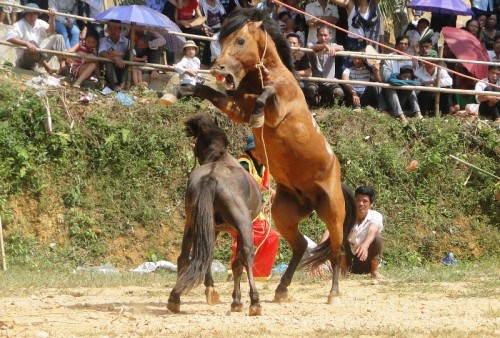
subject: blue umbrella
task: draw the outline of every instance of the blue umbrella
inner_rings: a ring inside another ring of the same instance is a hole
[[[133,26],[137,26],[164,29],[168,31],[168,33],[181,33],[181,29],[171,20],[166,16],[157,11],[142,5],[129,5],[127,6],[114,6],[98,14],[95,18],[98,21],[118,21],[125,24],[129,24]],[[185,37],[169,34],[166,37],[168,50],[180,50],[185,41]]]
[[[417,10],[421,10],[430,12],[435,13],[453,15],[463,15],[467,16],[470,15],[474,15],[470,7],[469,7],[461,0],[412,0],[408,5],[409,8],[413,8]]]

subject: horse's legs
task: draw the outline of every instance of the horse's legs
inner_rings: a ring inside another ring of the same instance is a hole
[[[194,96],[208,100],[216,107],[227,115],[232,120],[238,123],[246,122],[245,114],[235,99],[208,86],[200,84],[195,85],[181,86],[175,87],[173,94],[176,98],[180,98],[184,96]]]
[[[177,269],[178,267],[176,284],[171,292],[168,300],[167,307],[171,312],[178,313],[180,310],[180,297],[181,293],[180,291],[181,285],[179,285],[179,276],[182,274],[185,267],[189,265],[189,254],[191,250],[192,242],[192,228],[185,228],[183,239],[182,243],[181,252],[177,260]],[[188,220],[186,220],[186,224],[188,224]]]
[[[254,258],[253,241],[253,230],[250,218],[246,218],[235,223],[238,235],[237,244],[237,256],[233,264],[234,283],[233,302],[231,305],[231,310],[237,312],[242,311],[242,307],[240,285],[243,268],[243,266],[246,268],[250,290],[250,299],[251,303],[249,309],[249,316],[256,316],[262,314],[259,298],[259,294],[256,287],[253,275],[253,262]]]
[[[291,247],[293,253],[292,258],[275,291],[274,302],[288,301],[288,287],[291,283],[294,274],[302,258],[307,247],[307,241],[299,231],[298,226],[299,221],[312,211],[308,208],[301,206],[294,194],[278,185],[275,197],[272,206],[272,215],[279,233],[284,237]]]
[[[338,184],[333,184],[333,189],[329,194],[327,193],[320,197],[316,210],[318,215],[325,223],[330,234],[331,254],[331,263],[333,272],[332,281],[332,286],[328,298],[329,305],[335,297],[339,295],[339,278],[341,263],[341,247],[343,239],[343,224],[346,213],[343,193],[341,187],[340,180],[338,180]]]
[[[205,294],[207,302],[210,305],[214,305],[219,303],[219,294],[217,290],[215,289],[211,269],[209,269],[206,274],[205,277],[204,283],[205,287]],[[217,239],[219,232],[215,232],[215,240]]]
[[[249,122],[250,128],[259,128],[263,126],[264,122],[264,108],[266,105],[268,100],[275,98],[276,94],[275,87],[269,86],[264,87],[262,92],[256,101],[255,108]]]

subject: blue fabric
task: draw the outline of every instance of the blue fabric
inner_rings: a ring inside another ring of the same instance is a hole
[[[403,86],[405,85],[416,86],[417,84],[415,80],[402,80],[398,78],[399,74],[398,73],[394,73],[389,77],[388,82],[390,84],[396,86]]]
[[[56,20],[55,23],[55,29],[57,33],[63,36],[65,43],[66,49],[69,49],[68,50],[73,46],[74,46],[79,42],[80,30],[76,24],[72,24],[69,28],[62,23]]]
[[[256,147],[254,140],[254,136],[252,134],[248,136],[247,140],[247,144],[245,150],[246,151],[248,151]]]

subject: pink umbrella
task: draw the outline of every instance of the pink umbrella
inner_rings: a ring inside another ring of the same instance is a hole
[[[445,42],[447,43],[451,51],[455,55],[457,59],[471,60],[486,61],[490,61],[490,58],[485,48],[474,35],[467,31],[462,29],[451,27],[444,27],[441,32],[443,34]],[[481,79],[486,78],[488,74],[488,66],[476,64],[464,63],[463,66],[475,77]]]

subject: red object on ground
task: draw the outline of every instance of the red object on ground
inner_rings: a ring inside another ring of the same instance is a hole
[[[443,27],[442,32],[445,41],[457,59],[475,60],[482,61],[490,61],[490,58],[485,48],[474,35],[469,32],[459,28],[449,27]],[[487,78],[488,74],[488,66],[476,64],[464,63],[463,66],[475,77],[479,79]]]

